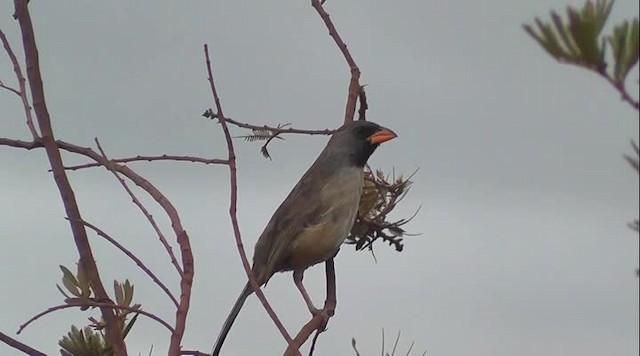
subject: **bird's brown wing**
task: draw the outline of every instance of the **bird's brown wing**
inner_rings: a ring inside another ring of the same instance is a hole
[[[330,184],[331,172],[325,170],[316,162],[305,174],[278,208],[267,225],[256,244],[253,260],[254,264],[253,269],[259,282],[264,283],[276,272],[287,270],[287,261],[290,250],[291,244],[302,232],[306,228],[317,224],[326,211],[332,209],[330,205],[323,203],[319,197],[319,193],[325,184]]]

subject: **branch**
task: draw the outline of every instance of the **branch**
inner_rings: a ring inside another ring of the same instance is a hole
[[[161,288],[168,296],[177,308],[179,306],[177,300],[163,282],[159,280],[151,270],[137,257],[127,249],[114,239],[102,230],[90,223],[85,221],[81,221],[84,225],[94,231],[98,235],[102,237],[108,241],[120,250],[132,260]]]
[[[168,155],[164,154],[160,156],[139,156],[125,158],[115,159],[111,159],[110,162],[122,163],[126,163],[140,161],[146,161],[150,162],[157,161],[184,161],[189,162],[207,164],[205,165],[214,164],[221,164],[226,165],[228,161],[219,159],[207,159],[198,157],[190,156],[184,156]],[[77,170],[82,169],[103,166],[99,163],[89,163],[87,164],[72,166],[65,166],[64,168],[67,170]]]
[[[146,316],[156,321],[173,333],[175,333],[174,329],[166,321],[152,313],[133,307],[116,305],[111,303],[105,303],[86,301],[81,302],[83,303],[56,305],[58,306],[51,307],[35,315],[20,326],[16,334],[19,334],[29,325],[36,320],[46,315],[55,311],[60,310],[77,307],[84,307],[88,306],[111,309],[125,310],[128,311]]]
[[[16,349],[21,351],[26,354],[32,356],[45,356],[47,355],[31,347],[16,340],[1,332],[0,333],[0,340],[6,344]]]
[[[172,248],[152,216],[124,181],[113,168],[113,165],[106,155],[97,138],[96,137],[95,141],[102,156],[107,163],[104,167],[112,173],[132,199],[133,203],[141,210],[158,236],[161,243],[164,247],[170,257],[172,263],[180,275],[182,275],[182,269],[178,263]]]
[[[285,351],[285,355],[290,355],[291,350],[297,350],[311,335],[315,330],[316,334],[310,352],[312,354],[318,335],[326,330],[326,326],[330,318],[334,315],[337,302],[336,295],[335,269],[333,257],[325,262],[325,270],[327,281],[326,291],[327,295],[323,309],[306,324],[303,327],[298,333],[291,344],[289,348]]]
[[[0,38],[13,66],[14,72],[18,81],[20,90],[18,90],[2,85],[2,87],[15,93],[21,98],[26,119],[26,124],[33,138],[38,138],[39,136],[33,123],[33,119],[31,109],[28,98],[25,81],[20,65],[4,33],[0,29]]]
[[[310,135],[332,135],[337,130],[331,130],[327,129],[323,130],[305,130],[286,128],[290,124],[280,124],[276,127],[266,126],[267,125],[261,126],[250,124],[241,123],[228,118],[226,118],[227,122],[231,123],[239,127],[253,130],[252,131],[252,135],[238,136],[248,141],[262,140],[266,140],[260,150],[264,157],[271,159],[267,147],[275,138],[285,140],[279,135],[286,133],[290,133]],[[215,114],[209,109],[202,115],[208,118],[215,119]]]
[[[152,216],[146,209],[126,184],[124,180],[117,174],[113,168],[113,164],[108,159],[97,138],[96,137],[95,141],[102,156],[108,163],[105,167],[111,171],[119,181],[123,187],[129,194],[136,205],[141,209],[156,231],[171,258],[181,277],[181,299],[176,311],[176,329],[172,331],[172,335],[169,350],[169,355],[179,355],[183,335],[186,328],[186,320],[190,302],[191,288],[193,280],[194,270],[194,265],[193,256],[188,236],[184,230],[176,231],[177,240],[181,248],[181,252],[184,268],[184,273],[177,262],[170,246],[155,223]],[[172,223],[179,222],[177,211],[171,206],[176,215],[170,215]]]
[[[190,302],[191,288],[193,282],[194,268],[193,256],[188,235],[182,227],[180,219],[176,209],[168,199],[152,184],[125,165],[110,162],[90,148],[78,146],[64,141],[59,140],[55,142],[59,148],[69,152],[85,156],[104,166],[111,165],[112,169],[125,176],[150,195],[163,209],[169,218],[181,250],[183,272],[180,283],[181,291],[179,307],[176,312],[176,321],[175,332],[172,336],[170,348],[172,355],[176,355],[179,350],[179,342],[186,326],[186,318]],[[37,139],[31,142],[4,138],[0,138],[0,145],[26,149],[29,150],[44,147],[43,139]],[[171,347],[178,348],[178,351],[171,348]]]
[[[21,97],[21,92],[16,89],[12,87],[5,85],[1,80],[0,82],[0,88],[6,89],[7,90]]]
[[[622,100],[630,105],[636,110],[640,110],[640,101],[633,99],[626,89],[623,82],[616,82],[614,78],[613,78],[605,71],[595,71],[604,78],[618,91],[620,95]]]
[[[289,127],[275,127],[264,125],[261,126],[259,125],[243,123],[229,118],[225,118],[225,121],[238,127],[247,129],[256,130],[267,130],[279,134],[293,134],[316,135],[331,135],[337,130],[333,129],[313,130],[297,129]]]
[[[268,302],[254,276],[244,248],[236,212],[237,210],[237,175],[236,158],[233,143],[222,108],[213,77],[213,73],[207,44],[204,44],[204,52],[208,79],[216,108],[217,112],[215,116],[219,120],[226,140],[228,153],[228,164],[230,175],[230,205],[229,212],[237,247],[246,273],[248,277],[249,282],[261,303],[289,345],[293,342],[286,329],[277,316]]]
[[[359,80],[361,74],[359,69],[351,55],[346,45],[341,38],[331,20],[329,15],[324,9],[320,0],[311,0],[311,4],[316,10],[322,19],[331,36],[342,53],[350,69],[351,77],[348,91],[348,95],[345,113],[344,123],[347,123],[353,120],[355,112],[356,104],[361,87]]]
[[[82,218],[71,186],[66,175],[58,146],[55,141],[49,113],[46,105],[42,79],[39,63],[39,57],[34,34],[33,27],[27,5],[27,0],[14,0],[15,11],[21,30],[28,78],[32,96],[32,100],[38,124],[42,134],[42,141],[50,164],[53,171],[53,176],[63,202],[66,214],[69,218],[75,244],[79,254],[79,264],[85,270],[98,299],[109,299],[101,281],[84,226],[79,222]],[[112,309],[101,306],[102,316],[106,324],[106,339],[111,345],[116,356],[127,355],[126,346],[123,340],[121,327]]]

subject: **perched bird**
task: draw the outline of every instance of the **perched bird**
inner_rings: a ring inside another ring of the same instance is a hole
[[[355,121],[346,124],[334,133],[325,148],[275,212],[255,245],[252,270],[258,284],[262,286],[277,272],[293,271],[294,282],[300,291],[310,311],[314,314],[319,311],[314,306],[302,283],[304,270],[311,266],[329,259],[334,256],[348,235],[356,217],[364,178],[363,168],[370,156],[380,144],[396,137],[394,132],[371,122],[363,121]],[[216,342],[212,355],[217,356],[228,333],[246,299],[254,291],[248,281],[225,322]]]

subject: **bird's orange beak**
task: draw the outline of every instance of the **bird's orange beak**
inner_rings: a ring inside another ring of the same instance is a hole
[[[397,137],[397,136],[394,132],[390,130],[385,128],[381,128],[381,129],[370,136],[366,139],[372,144],[379,144],[393,139]]]

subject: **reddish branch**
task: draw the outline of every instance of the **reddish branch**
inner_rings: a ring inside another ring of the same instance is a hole
[[[312,354],[317,336],[324,331],[329,320],[334,314],[337,303],[336,290],[334,260],[331,257],[325,264],[325,269],[327,281],[326,291],[327,295],[324,306],[321,312],[316,315],[299,331],[289,348],[298,349],[311,335],[315,330],[316,336],[311,347],[310,354]],[[285,355],[289,355],[290,349],[286,350]]]
[[[180,307],[177,300],[163,282],[136,256],[105,232],[91,223],[85,221],[81,221],[84,225],[94,231],[99,236],[105,239],[112,244],[121,251],[138,265],[165,293],[174,304],[176,307]]]
[[[333,129],[313,130],[298,129],[287,127],[273,127],[265,125],[262,126],[258,125],[244,123],[234,120],[230,118],[225,118],[226,122],[242,128],[254,130],[267,130],[271,132],[275,135],[284,134],[293,134],[316,135],[331,135],[337,130]]]
[[[95,141],[102,156],[107,163],[104,167],[112,173],[132,199],[133,203],[141,210],[158,236],[161,243],[164,247],[170,257],[172,263],[180,275],[182,275],[182,269],[177,260],[171,246],[167,240],[153,217],[131,190],[126,183],[113,168],[113,163],[108,159],[97,138],[96,137]]]
[[[86,272],[97,298],[101,300],[107,300],[108,296],[100,278],[84,226],[80,222],[82,218],[71,186],[66,175],[58,146],[55,141],[48,110],[46,105],[42,79],[39,64],[39,57],[31,20],[27,5],[27,0],[14,0],[14,4],[18,21],[21,29],[28,78],[32,96],[32,102],[40,130],[42,134],[42,141],[50,164],[53,171],[53,177],[62,199],[66,213],[69,218],[75,244],[79,254],[79,263]],[[106,339],[111,346],[115,355],[127,355],[126,346],[123,340],[121,327],[112,309],[105,307],[100,307],[101,313],[106,325]]]
[[[311,3],[321,17],[331,36],[342,53],[349,67],[351,75],[345,112],[344,123],[347,123],[353,121],[357,101],[361,86],[359,82],[360,76],[360,71],[349,51],[346,44],[344,43],[331,20],[329,15],[322,6],[323,2],[316,0],[311,0]]]
[[[47,355],[29,346],[16,340],[1,332],[0,333],[0,340],[6,344],[16,349],[21,351],[26,354],[32,356],[45,356]]]
[[[207,165],[212,164],[221,164],[226,165],[228,161],[219,159],[207,159],[199,157],[189,156],[185,156],[167,155],[166,154],[159,156],[139,156],[125,158],[115,159],[111,159],[110,162],[122,163],[126,163],[140,161],[145,161],[149,162],[156,161],[179,161],[197,163],[202,163]],[[87,164],[63,167],[67,170],[77,170],[82,169],[103,166],[98,163],[89,163]]]
[[[228,155],[228,165],[230,173],[230,205],[229,212],[238,250],[246,273],[250,283],[256,295],[271,318],[289,345],[293,342],[287,331],[268,302],[254,276],[244,248],[237,218],[237,175],[236,158],[233,143],[222,108],[213,77],[213,73],[207,44],[204,44],[204,50],[208,79],[216,108],[217,112],[215,116],[221,124],[227,145]]]
[[[26,120],[26,124],[31,134],[34,139],[39,136],[34,125],[31,108],[27,94],[26,87],[26,82],[19,63],[4,33],[0,29],[0,37],[6,52],[12,63],[15,74],[19,84],[19,90],[14,89],[4,85],[0,85],[4,88],[13,92],[19,96],[23,105],[23,109],[25,113]]]
[[[77,307],[84,307],[89,306],[93,307],[106,308],[111,310],[115,309],[128,311],[146,316],[156,321],[173,333],[175,333],[175,331],[166,321],[152,313],[133,307],[121,306],[110,303],[105,303],[86,301],[75,304],[64,304],[51,307],[35,315],[20,326],[16,334],[19,334],[29,325],[36,320],[52,312],[65,309]]]
[[[603,70],[596,72],[603,77],[618,91],[620,95],[622,100],[626,102],[630,105],[636,110],[640,110],[640,101],[633,99],[626,89],[624,82],[619,82],[615,80],[603,69]]]
[[[112,169],[125,176],[149,194],[165,211],[170,220],[181,251],[182,263],[182,272],[180,285],[181,291],[179,302],[179,306],[176,312],[175,330],[172,336],[170,347],[171,355],[178,355],[180,344],[186,325],[186,318],[190,302],[191,288],[193,282],[194,268],[193,257],[189,239],[187,234],[182,227],[180,219],[176,209],[168,199],[154,186],[148,181],[136,173],[126,165],[110,162],[92,149],[88,147],[83,147],[59,140],[55,142],[59,148],[69,152],[85,156],[93,160],[103,166],[111,165]],[[0,145],[26,149],[29,150],[44,147],[43,139],[38,139],[31,142],[4,138],[0,138]],[[70,215],[68,219],[72,219]],[[78,224],[83,225],[79,221]]]

